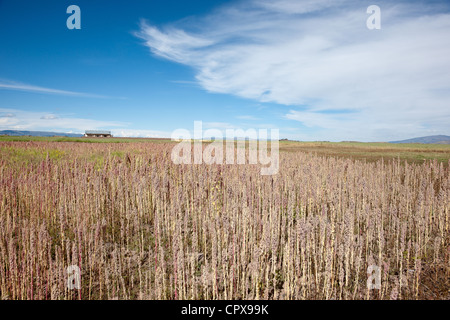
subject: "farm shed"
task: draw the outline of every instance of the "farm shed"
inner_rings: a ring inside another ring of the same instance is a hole
[[[111,131],[92,130],[86,130],[84,136],[85,137],[112,137]]]

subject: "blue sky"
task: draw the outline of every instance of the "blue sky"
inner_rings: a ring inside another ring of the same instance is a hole
[[[202,120],[205,128],[279,129],[281,138],[304,140],[331,140],[389,141],[419,136],[450,133],[450,7],[447,1],[408,2],[344,0],[320,0],[158,1],[42,1],[0,0],[0,129],[39,130],[79,132],[90,129],[109,129],[117,136],[141,136],[168,137],[177,128],[193,129],[193,121]],[[376,3],[381,9],[381,30],[370,30],[366,27],[367,7]],[[70,30],[66,28],[67,8],[72,3],[81,8],[81,30]]]

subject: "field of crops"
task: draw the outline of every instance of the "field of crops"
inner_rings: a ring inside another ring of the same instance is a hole
[[[173,142],[140,142],[92,143],[45,141],[0,141],[0,294],[4,299],[449,299],[450,255],[449,216],[450,182],[448,161],[428,160],[408,163],[401,159],[365,159],[317,154],[281,146],[279,173],[272,176],[260,176],[260,165],[175,165],[170,156]],[[78,266],[81,271],[80,289],[68,289],[68,266]],[[368,266],[379,268],[381,276],[380,287],[368,289]]]

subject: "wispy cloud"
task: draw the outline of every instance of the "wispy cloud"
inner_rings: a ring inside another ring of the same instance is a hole
[[[199,36],[193,36],[180,29],[169,28],[165,31],[161,31],[157,28],[149,25],[143,20],[141,23],[141,30],[134,35],[145,40],[148,47],[151,48],[152,52],[158,55],[168,59],[183,63],[186,57],[185,53],[188,51],[206,47],[213,44],[213,40],[204,39]]]
[[[287,120],[293,120],[308,128],[314,128],[331,140],[378,140],[402,138],[433,132],[449,133],[450,111],[448,107],[450,100],[450,21],[449,6],[443,2],[433,5],[417,2],[400,2],[378,1],[382,14],[381,30],[366,29],[367,7],[355,0],[311,0],[303,1],[293,0],[263,1],[249,0],[221,8],[212,14],[196,20],[190,18],[162,28],[143,22],[139,34],[154,55],[190,66],[196,70],[196,80],[206,91],[230,94],[263,102],[271,102],[292,106],[292,110],[283,117]],[[332,110],[349,110],[349,113],[333,114]]]
[[[70,96],[76,97],[97,98],[108,98],[125,99],[122,97],[113,97],[104,95],[100,95],[87,93],[71,91],[49,88],[33,85],[16,82],[12,81],[0,80],[0,90],[14,90],[44,94],[50,94]]]
[[[41,116],[41,118],[39,119],[52,120],[58,119],[60,118],[56,115],[52,114],[48,114]]]
[[[244,120],[250,120],[254,121],[259,120],[261,119],[254,116],[248,115],[239,115],[241,116],[236,116],[237,119]]]
[[[230,123],[224,122],[203,122],[202,125],[203,128],[210,129],[234,129],[238,127]]]
[[[0,116],[0,118],[12,118],[16,116],[14,113],[1,113]]]

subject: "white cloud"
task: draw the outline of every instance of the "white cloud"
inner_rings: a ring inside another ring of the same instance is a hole
[[[167,31],[161,31],[154,27],[147,25],[144,21],[141,24],[141,32],[136,33],[136,36],[146,40],[146,45],[151,48],[154,53],[165,58],[180,62],[184,62],[185,52],[189,50],[193,50],[207,46],[208,46],[214,43],[213,41],[204,39],[187,34],[185,31],[169,27]]]
[[[70,96],[78,97],[97,98],[116,98],[114,97],[94,94],[79,92],[69,91],[43,87],[27,84],[12,81],[0,80],[0,89],[7,90],[16,90],[21,91],[38,93],[45,94],[52,94]],[[122,97],[116,97],[118,99],[125,99]]]
[[[301,14],[314,12],[332,7],[335,7],[343,4],[347,1],[337,0],[305,0],[301,1],[283,0],[274,1],[272,0],[253,0],[252,3],[255,7],[260,7],[272,12],[278,12],[286,14]]]
[[[203,128],[210,129],[233,129],[238,128],[234,125],[229,123],[223,122],[203,122],[202,125]]]
[[[59,117],[53,114],[48,114],[41,116],[41,118],[39,119],[52,120],[59,119]]]
[[[378,1],[382,19],[380,31],[366,29],[367,7],[359,1],[296,0],[260,1],[253,0],[223,8],[199,20],[187,20],[162,29],[143,23],[139,35],[155,55],[195,68],[197,82],[207,91],[231,94],[263,102],[272,102],[293,106],[284,119],[299,121],[306,127],[315,128],[328,140],[385,140],[410,137],[433,132],[449,133],[450,113],[450,33],[450,8],[443,3],[436,7],[419,3]],[[347,114],[334,114],[321,111],[342,109],[354,111]],[[313,140],[318,132],[311,132]]]
[[[0,117],[0,130],[6,129],[17,130],[33,130],[56,131],[67,131],[69,130],[75,132],[82,133],[86,130],[105,129],[113,127],[119,127],[128,125],[127,123],[111,121],[102,121],[90,119],[70,117],[60,115],[50,114],[46,112],[36,112],[13,109],[0,108],[0,112],[15,114],[15,117]]]
[[[151,130],[129,129],[114,129],[110,131],[112,131],[112,135],[115,137],[131,137],[152,138],[170,138],[171,134],[171,132],[159,131],[155,130]]]
[[[36,112],[13,109],[0,108],[0,130],[19,130],[42,131],[49,131],[73,133],[84,133],[85,130],[110,130],[115,137],[141,137],[170,138],[171,132],[151,130],[128,129],[129,123],[112,121],[102,121],[98,120],[72,117],[44,112]]]
[[[2,113],[1,115],[0,113],[0,118],[12,118],[16,116],[14,113]]]
[[[237,119],[246,120],[250,120],[254,121],[259,120],[261,119],[254,116],[248,115],[241,115],[236,117]]]

